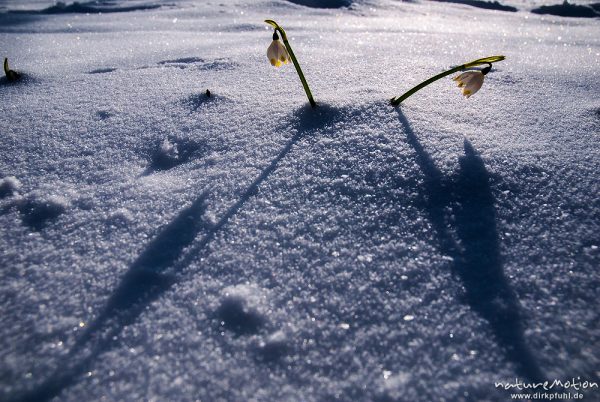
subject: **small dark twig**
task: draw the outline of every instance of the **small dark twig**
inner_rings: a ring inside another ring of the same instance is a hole
[[[20,79],[21,78],[21,74],[15,71],[10,69],[8,64],[8,60],[6,57],[4,60],[4,71],[7,78],[9,82],[14,82]]]

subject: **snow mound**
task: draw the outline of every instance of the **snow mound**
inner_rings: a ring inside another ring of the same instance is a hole
[[[287,0],[292,3],[308,7],[317,8],[337,8],[348,7],[352,4],[352,0]]]
[[[211,93],[209,97],[206,92],[202,92],[204,93],[193,94],[183,99],[182,103],[186,105],[194,112],[198,110],[202,105],[212,102],[227,99],[223,97],[218,95],[216,95]]]
[[[158,148],[153,157],[152,163],[152,167],[157,170],[169,169],[175,166],[181,162],[181,160],[178,148],[177,143],[171,143],[168,139],[164,139]]]
[[[40,198],[33,196],[17,201],[17,208],[22,217],[23,223],[35,230],[41,230],[51,221],[55,219],[65,211],[69,205],[68,201],[62,197],[56,196],[51,196],[47,198]]]
[[[125,227],[129,224],[134,221],[134,217],[132,213],[128,209],[124,208],[120,208],[111,212],[107,218],[107,222],[108,222],[110,226],[117,227]]]
[[[516,12],[517,8],[510,6],[504,5],[496,1],[472,0],[435,0],[433,1],[452,3],[463,4],[484,9],[496,10],[503,11]]]
[[[160,143],[153,154],[152,153],[150,164],[145,174],[155,171],[168,170],[187,162],[195,155],[201,155],[206,153],[206,145],[201,143],[185,139],[170,139],[166,138],[160,142]]]
[[[278,330],[268,336],[267,339],[259,342],[257,350],[259,356],[261,360],[266,361],[273,361],[277,360],[283,356],[287,351],[289,347],[289,343],[288,336],[283,330]]]
[[[205,61],[204,60],[198,57],[185,57],[176,59],[169,60],[165,60],[158,62],[159,65],[180,64],[198,63],[202,63]]]
[[[160,7],[160,5],[154,4],[141,4],[130,6],[117,6],[117,3],[113,1],[91,1],[81,3],[76,1],[69,4],[62,2],[58,2],[54,5],[40,10],[13,10],[12,13],[29,14],[47,14],[88,13],[110,13],[125,12],[156,9]]]
[[[541,6],[532,10],[533,13],[540,14],[547,14],[566,17],[578,17],[589,18],[600,17],[600,13],[596,11],[600,10],[600,3],[589,5],[580,5],[572,4],[565,0],[562,4],[546,6]]]
[[[116,68],[98,68],[100,69],[95,69],[88,72],[88,74],[100,74],[113,72],[117,70]]]
[[[175,59],[164,60],[157,63],[159,66],[166,67],[171,67],[183,69],[191,67],[200,70],[224,70],[233,68],[237,66],[237,64],[225,58],[219,58],[211,60],[207,60],[197,57],[191,56],[193,57],[186,57]]]
[[[230,286],[223,289],[220,304],[217,313],[223,327],[239,335],[257,333],[260,329],[267,321],[265,302],[266,296],[262,290],[255,286],[247,284],[239,284],[241,285]]]
[[[18,179],[17,180],[14,176],[10,176],[0,180],[0,199],[11,196],[16,193],[21,186],[21,184]]]
[[[412,381],[411,374],[406,372],[393,373],[388,370],[383,370],[383,379],[380,383],[380,391],[377,400],[380,401],[391,401],[402,400],[402,398],[405,394],[405,387]]]

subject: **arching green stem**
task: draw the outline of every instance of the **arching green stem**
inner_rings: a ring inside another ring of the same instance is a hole
[[[399,97],[395,97],[391,99],[391,104],[396,106],[416,92],[428,85],[446,76],[457,72],[466,69],[485,64],[489,64],[500,61],[505,59],[505,56],[489,56],[491,57],[481,58],[451,69],[434,76],[416,86],[405,93]]]
[[[286,48],[295,67],[305,91],[309,101],[312,107],[315,107],[316,105],[309,87],[301,68],[289,43],[285,32],[275,21],[271,20],[265,20],[266,23],[270,25],[276,30],[278,31]]]

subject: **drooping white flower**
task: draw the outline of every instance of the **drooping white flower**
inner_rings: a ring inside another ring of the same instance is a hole
[[[271,44],[267,50],[267,56],[270,62],[273,66],[278,67],[282,65],[290,62],[290,57],[286,48],[280,41],[276,31],[273,35],[273,40]]]
[[[462,94],[467,98],[476,93],[481,87],[483,85],[485,74],[480,71],[467,71],[453,78],[454,81],[457,81],[458,88],[462,88]]]

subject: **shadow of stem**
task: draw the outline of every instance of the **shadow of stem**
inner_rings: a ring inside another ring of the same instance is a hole
[[[197,198],[190,207],[186,208],[154,238],[128,270],[109,299],[104,309],[79,337],[57,371],[32,390],[18,395],[12,400],[22,402],[43,402],[51,400],[76,381],[79,375],[89,369],[99,355],[109,350],[124,327],[135,321],[150,303],[157,299],[175,283],[182,269],[192,263],[214,237],[217,232],[258,192],[259,187],[276,169],[281,160],[285,158],[296,144],[310,131],[323,126],[332,121],[338,115],[335,109],[322,105],[315,109],[305,106],[295,113],[296,123],[296,132],[281,150],[246,189],[237,200],[214,225],[205,224],[201,219],[205,209],[206,192]],[[198,243],[192,244],[201,231],[205,234]]]
[[[74,382],[79,374],[86,371],[99,355],[108,349],[121,330],[136,319],[150,303],[171,287],[175,280],[174,274],[169,269],[177,260],[186,247],[190,245],[200,231],[206,227],[202,220],[202,215],[205,209],[205,192],[193,202],[191,206],[183,209],[148,245],[127,271],[100,314],[83,332],[67,355],[57,371],[34,389],[13,399],[17,401],[34,401],[38,402],[50,400]]]
[[[489,182],[490,176],[481,158],[471,144],[466,139],[464,145],[465,155],[460,158],[460,167],[457,179],[453,183],[443,175],[419,141],[402,111],[398,108],[398,116],[410,146],[415,150],[417,162],[425,177],[424,189],[425,195],[424,209],[428,215],[440,247],[440,251],[453,259],[453,271],[460,279],[465,289],[465,299],[470,308],[487,321],[497,341],[503,349],[507,360],[514,364],[518,374],[533,382],[543,381],[544,376],[534,357],[525,342],[523,318],[518,300],[503,272],[496,221],[494,199]],[[449,216],[454,216],[452,222]]]

